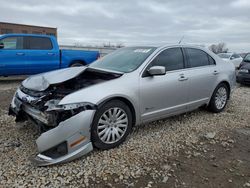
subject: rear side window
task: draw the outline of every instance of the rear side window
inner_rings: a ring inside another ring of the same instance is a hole
[[[186,50],[188,57],[189,67],[195,67],[206,66],[211,64],[215,64],[215,61],[205,52],[199,49],[190,48],[186,48]]]
[[[236,54],[233,54],[232,57],[235,58],[240,58],[240,55]]]
[[[50,39],[45,37],[26,37],[27,42],[26,40],[26,42],[28,46],[28,49],[37,50],[51,50],[53,47]]]
[[[164,66],[166,69],[166,71],[170,71],[174,70],[183,69],[184,67],[184,61],[182,51],[180,48],[169,48],[171,49],[167,49],[160,53],[152,62],[150,67],[155,66]]]
[[[214,59],[209,55],[206,56],[208,56],[209,64],[211,65],[215,65],[216,63]]]
[[[7,49],[5,50],[9,49],[10,50],[23,49],[23,37],[7,37],[5,38],[0,40],[0,44],[4,45],[3,46],[2,50],[3,49]]]

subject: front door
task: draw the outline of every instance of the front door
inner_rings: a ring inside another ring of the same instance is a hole
[[[170,48],[163,51],[152,61],[143,74],[140,79],[140,108],[142,116],[142,121],[145,122],[154,120],[169,116],[170,115],[182,112],[186,110],[187,96],[187,91],[188,87],[185,66],[182,49],[180,48]],[[151,76],[147,74],[147,70],[153,66],[164,66],[166,69],[166,74],[158,76]]]
[[[26,50],[23,49],[23,37],[17,37],[14,36],[10,37],[6,37],[0,40],[1,47],[0,52],[0,75],[3,76],[14,75],[27,74],[27,66],[26,68],[27,57]]]

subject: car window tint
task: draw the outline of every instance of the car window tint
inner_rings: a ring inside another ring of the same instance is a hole
[[[5,46],[1,49],[23,49],[23,37],[9,37],[5,38],[1,40],[0,39],[0,43],[4,45]]]
[[[170,71],[174,70],[183,69],[184,67],[184,63],[183,56],[182,52],[180,48],[173,48],[165,50],[158,55],[152,62],[150,67],[155,66],[164,66],[166,69],[166,71]]]
[[[216,63],[214,59],[209,55],[206,56],[208,56],[208,60],[210,65],[215,65]]]
[[[188,56],[189,62],[189,66],[192,67],[196,67],[209,65],[210,64],[209,61],[207,53],[206,53],[203,51],[198,49],[188,48],[186,49]]]
[[[51,42],[49,38],[41,37],[29,37],[28,36],[27,41],[28,39],[29,49],[40,50],[49,50],[53,48]]]
[[[235,58],[239,58],[241,57],[237,54],[233,54],[232,57]]]

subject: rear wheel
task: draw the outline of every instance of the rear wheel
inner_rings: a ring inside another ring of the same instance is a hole
[[[216,88],[211,99],[208,107],[210,111],[217,113],[223,111],[226,106],[229,96],[229,89],[226,84],[222,83],[221,82]]]
[[[129,108],[126,104],[121,101],[117,100],[113,100],[105,104],[97,111],[93,121],[91,133],[91,138],[94,146],[100,149],[108,149],[113,148],[121,144],[126,138],[131,131],[132,125],[132,116],[131,112]]]

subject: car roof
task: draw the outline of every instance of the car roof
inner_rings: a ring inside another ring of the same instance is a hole
[[[202,45],[186,44],[166,44],[168,45],[154,46],[150,45],[132,46],[127,46],[130,47],[145,48],[155,48],[160,51],[161,50],[165,49],[166,48],[176,47],[189,48],[193,48],[202,50],[208,53],[213,52],[211,51],[207,48]]]
[[[221,53],[218,54],[226,54],[231,55],[235,53],[229,52],[225,53],[225,52]]]
[[[174,44],[168,45],[170,44],[166,45],[163,45],[158,47],[158,49],[166,48],[171,47],[179,47],[188,48],[192,48],[201,49],[207,51],[207,47],[206,49],[203,45],[187,44]]]
[[[30,34],[16,33],[12,33],[10,34],[6,34],[0,35],[0,37],[7,36],[5,37],[18,36],[26,36],[41,37],[52,37],[50,35],[38,34]]]

